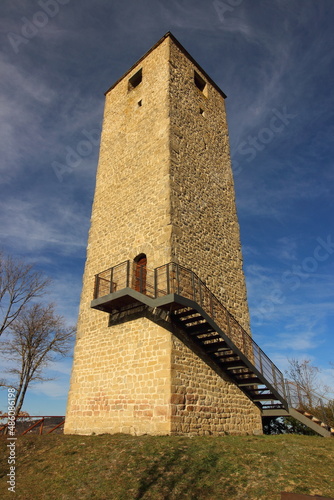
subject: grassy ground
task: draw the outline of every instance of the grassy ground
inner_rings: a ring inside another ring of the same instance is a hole
[[[120,435],[84,436],[45,435],[19,437],[16,446],[16,494],[7,491],[8,455],[6,436],[0,438],[1,455],[0,462],[0,495],[2,499],[11,498],[29,500],[97,499],[128,500],[151,499],[181,500],[185,499],[208,500],[260,499],[279,500],[281,491],[286,491],[311,495],[334,496],[334,439],[309,436],[286,435],[282,436],[208,437],[158,437],[148,436],[136,437]]]

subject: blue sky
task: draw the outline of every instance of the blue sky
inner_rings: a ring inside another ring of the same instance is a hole
[[[228,96],[226,101],[240,226],[253,336],[283,372],[287,367],[287,357],[310,360],[322,370],[322,379],[334,386],[333,354],[334,296],[334,230],[333,223],[334,159],[333,32],[334,4],[332,0],[240,0],[213,1],[185,0],[94,0],[2,0],[0,66],[0,169],[0,245],[6,252],[32,263],[52,277],[54,282],[47,300],[58,303],[58,310],[71,324],[76,322],[98,154],[98,135],[101,129],[105,91],[169,29]],[[64,414],[72,362],[71,358],[54,362],[47,374],[56,380],[33,385],[26,399],[25,410],[33,414]],[[0,409],[5,409],[6,399],[3,390],[0,394]]]

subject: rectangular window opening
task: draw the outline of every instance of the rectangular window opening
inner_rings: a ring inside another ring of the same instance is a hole
[[[195,84],[200,91],[206,95],[206,87],[207,85],[204,79],[195,71],[194,72],[194,80]]]
[[[142,81],[142,69],[141,69],[133,75],[129,80],[128,85],[128,89],[129,91],[137,87]]]

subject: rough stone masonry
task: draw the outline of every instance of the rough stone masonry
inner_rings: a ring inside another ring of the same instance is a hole
[[[224,304],[244,328],[249,332],[249,319],[229,147],[224,94],[171,34],[167,34],[107,91],[95,192],[80,306],[77,336],[64,433],[90,434],[95,433],[167,434],[206,435],[260,433],[262,428],[260,411],[224,373],[219,373],[206,362],[182,333],[159,320],[155,311],[148,310],[110,325],[108,314],[90,308],[96,274],[126,260],[134,261],[138,255],[145,255],[149,269],[174,261],[194,271]]]

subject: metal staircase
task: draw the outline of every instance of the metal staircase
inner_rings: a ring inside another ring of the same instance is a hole
[[[169,320],[174,327],[181,329],[200,350],[205,359],[209,359],[214,366],[229,376],[235,383],[260,409],[264,416],[282,416],[291,414],[324,436],[334,435],[329,425],[321,423],[317,425],[295,409],[291,407],[291,394],[286,392],[286,385],[282,373],[224,306],[206,286],[194,272],[175,263],[169,263],[152,270],[142,269],[140,275],[134,271],[131,261],[126,261],[95,276],[95,291],[91,307],[108,313],[123,312],[140,305],[168,310]]]
[[[215,364],[232,378],[238,387],[261,409],[270,402],[270,405],[281,409],[285,408],[284,399],[273,385],[267,380],[265,380],[263,376],[247,356],[238,349],[224,334],[215,322],[197,309],[191,307],[174,311],[171,315],[171,320],[188,335]]]
[[[333,402],[322,396],[313,392],[307,391],[297,384],[291,381],[286,380],[285,383],[289,407],[289,415],[298,420],[319,434],[325,437],[332,436],[334,437],[334,407]],[[327,400],[326,405],[324,402],[325,398]]]

